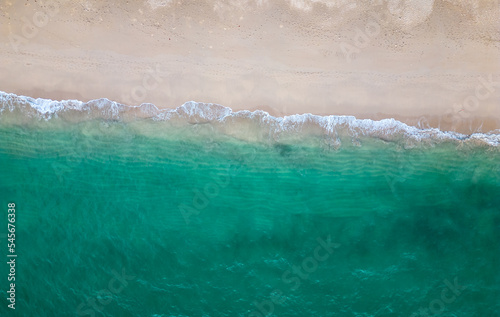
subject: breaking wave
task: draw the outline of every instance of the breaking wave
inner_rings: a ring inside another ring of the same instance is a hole
[[[234,111],[230,108],[215,104],[190,101],[175,109],[160,109],[152,104],[146,103],[139,106],[127,106],[105,98],[84,102],[76,100],[53,101],[49,99],[35,98],[0,92],[0,124],[27,124],[52,120],[58,121],[79,122],[91,120],[99,120],[128,122],[140,120],[152,120],[158,122],[167,122],[177,127],[208,124],[211,128],[230,136],[251,141],[259,141],[265,138],[280,141],[304,135],[325,136],[329,138],[332,147],[339,147],[347,136],[355,143],[362,137],[375,138],[390,142],[404,141],[405,146],[413,146],[419,143],[432,145],[441,142],[453,142],[493,146],[497,148],[500,144],[500,129],[487,133],[475,133],[467,135],[449,131],[443,131],[436,128],[423,129],[408,125],[395,119],[385,119],[381,120],[361,119],[351,116],[300,114],[281,117],[275,117],[262,110],[250,111],[246,110]]]

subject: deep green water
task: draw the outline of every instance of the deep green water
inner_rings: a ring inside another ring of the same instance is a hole
[[[250,142],[223,135],[208,137],[195,125],[174,129],[153,121],[127,123],[101,120],[63,124],[43,120],[34,125],[0,124],[0,179],[1,233],[7,233],[7,202],[16,203],[16,313],[7,307],[8,271],[7,258],[0,267],[1,316],[263,316],[270,311],[279,316],[500,316],[500,155],[497,147],[445,142],[406,148],[399,142],[388,142],[368,137],[362,138],[356,146],[343,145],[336,149],[322,146],[322,138],[311,136],[295,142]],[[2,236],[0,251],[7,255],[7,238]]]

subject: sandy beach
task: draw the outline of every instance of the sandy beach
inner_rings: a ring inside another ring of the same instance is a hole
[[[4,218],[1,233],[4,262],[0,269],[2,300],[0,316],[16,316],[257,317],[330,317],[500,316],[500,0],[0,0],[0,204]]]
[[[500,128],[500,11],[498,1],[422,0],[357,1],[313,0],[269,0],[186,1],[158,0],[118,2],[112,5],[99,1],[76,0],[72,1],[0,1],[0,91],[39,98],[88,100],[106,98],[128,105],[152,103],[161,108],[175,108],[190,100],[220,104],[236,110],[263,110],[278,116],[302,113],[345,115],[375,119],[392,118],[421,127],[434,127],[466,133],[485,132]]]

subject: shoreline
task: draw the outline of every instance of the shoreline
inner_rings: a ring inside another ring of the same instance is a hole
[[[252,113],[261,111],[266,113],[275,118],[280,118],[296,116],[309,115],[324,117],[332,116],[345,117],[353,117],[359,120],[367,120],[379,121],[385,119],[393,119],[409,126],[421,129],[437,129],[443,132],[454,132],[465,135],[471,135],[475,133],[493,133],[500,129],[500,119],[494,118],[489,118],[473,117],[463,122],[459,125],[454,125],[454,122],[440,116],[431,115],[411,116],[384,114],[385,113],[352,115],[350,114],[320,114],[308,112],[294,113],[281,113],[272,108],[264,109],[257,108],[255,109],[236,109],[223,105],[215,103],[196,101],[187,101],[176,107],[160,107],[155,104],[146,102],[138,105],[129,105],[121,103],[118,101],[105,98],[92,99],[85,101],[77,99],[56,99],[36,97],[22,95],[6,92],[0,90],[0,94],[11,94],[22,99],[28,98],[35,99],[42,99],[51,102],[62,103],[75,101],[82,104],[95,103],[104,100],[133,109],[139,109],[143,106],[153,105],[159,112],[164,111],[174,111],[189,103],[203,104],[230,109],[233,113],[238,112],[248,112]],[[472,127],[476,127],[474,131],[472,131]]]
[[[261,133],[260,129],[273,131],[279,135],[288,131],[314,135],[320,131],[320,135],[342,135],[351,129],[360,130],[350,136],[357,138],[357,133],[362,135],[381,139],[387,141],[396,141],[401,135],[405,138],[417,140],[428,139],[436,141],[441,140],[470,141],[477,140],[496,147],[500,145],[500,128],[489,131],[476,131],[472,133],[464,133],[432,127],[425,117],[415,118],[407,118],[407,122],[381,115],[379,119],[358,117],[350,115],[319,115],[308,113],[277,116],[262,110],[236,110],[222,105],[192,101],[187,102],[177,108],[158,108],[155,104],[146,103],[135,106],[126,105],[104,98],[84,102],[77,100],[55,100],[16,95],[0,91],[0,119],[7,112],[13,112],[13,105],[21,110],[21,120],[26,124],[30,124],[23,117],[30,113],[29,117],[33,117],[34,112],[37,118],[49,120],[55,117],[73,123],[103,119],[129,123],[139,119],[152,119],[156,121],[174,121],[189,125],[209,123],[221,133],[241,139],[251,140]],[[9,103],[10,109],[2,108]]]
[[[145,1],[129,4],[121,3],[112,8],[97,1],[77,0],[68,4],[60,0],[52,0],[53,7],[30,3],[4,4],[0,11],[5,18],[0,25],[0,34],[4,35],[0,41],[0,90],[36,98],[89,100],[105,98],[127,105],[151,103],[162,109],[175,108],[190,100],[219,104],[235,110],[262,110],[276,116],[310,113],[318,115],[351,115],[359,118],[382,119],[391,117],[411,125],[424,121],[431,127],[468,134],[478,131],[488,132],[500,128],[500,21],[495,19],[500,10],[488,1],[479,1],[476,8],[465,1],[429,0],[421,1],[428,6],[415,8],[401,3],[396,7],[383,0],[379,6],[359,2],[354,6],[331,2],[303,0],[304,7],[288,0],[266,1],[250,1],[240,6],[228,1],[206,0],[195,3],[188,1],[178,3]],[[49,18],[45,23],[26,27],[26,18],[47,14]]]

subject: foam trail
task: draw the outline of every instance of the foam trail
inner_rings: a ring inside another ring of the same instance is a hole
[[[149,118],[156,121],[172,121],[193,124],[209,123],[221,126],[228,126],[235,125],[234,130],[238,130],[241,123],[250,121],[261,129],[268,129],[271,134],[278,135],[285,133],[307,133],[312,130],[319,129],[323,135],[347,135],[355,138],[364,136],[382,139],[388,141],[395,141],[403,137],[408,146],[408,142],[439,142],[446,141],[467,142],[485,144],[496,147],[500,145],[500,131],[496,130],[489,133],[475,133],[467,135],[449,131],[442,131],[436,128],[422,129],[409,125],[394,119],[373,120],[369,119],[358,119],[353,116],[339,116],[335,115],[323,116],[308,113],[291,115],[282,117],[275,117],[262,110],[250,111],[246,110],[234,111],[231,108],[215,104],[190,101],[174,109],[160,109],[154,105],[145,103],[138,106],[129,106],[118,103],[105,98],[84,102],[76,100],[68,100],[58,101],[40,98],[35,98],[0,92],[0,112],[4,115],[5,110],[13,112],[17,109],[26,114],[32,114],[46,120],[59,117],[64,114],[76,111],[79,118],[83,112],[90,118],[121,120],[131,117]],[[234,131],[228,134],[242,137]]]

